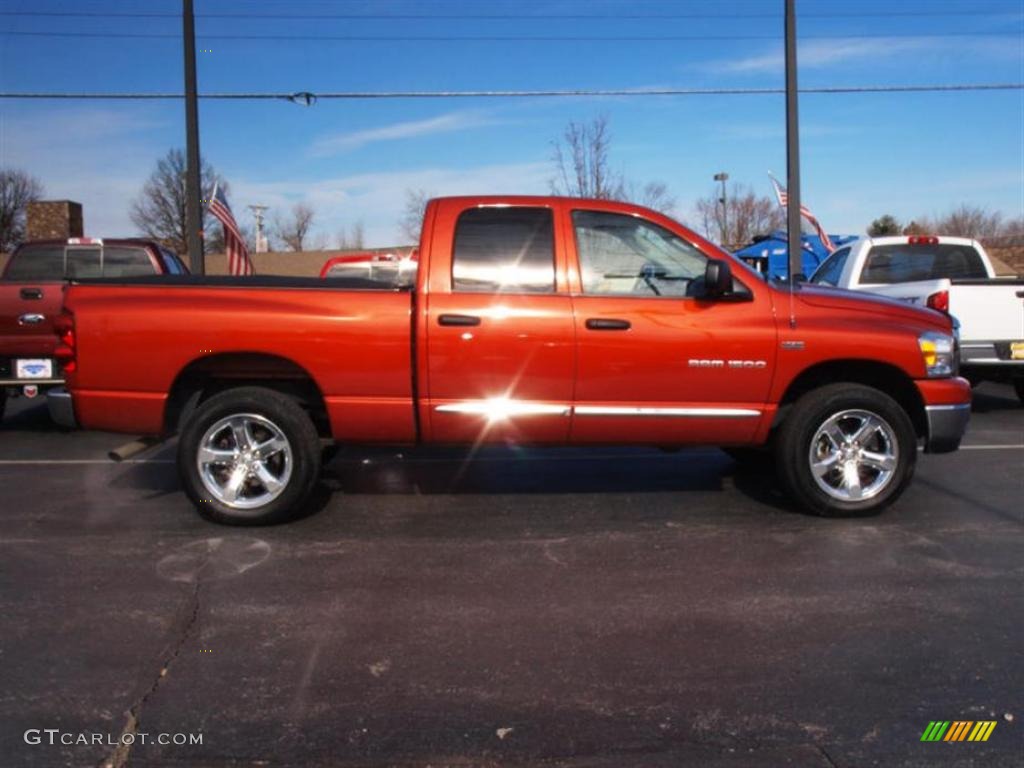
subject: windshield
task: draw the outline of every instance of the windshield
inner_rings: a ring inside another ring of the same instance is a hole
[[[969,245],[937,244],[907,244],[876,245],[870,251],[861,274],[860,283],[885,284],[942,279],[961,279],[984,278],[988,276],[980,255],[974,247]]]

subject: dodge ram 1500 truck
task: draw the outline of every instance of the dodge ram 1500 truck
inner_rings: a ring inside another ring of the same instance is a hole
[[[62,365],[53,355],[57,342],[52,323],[60,313],[66,280],[78,277],[100,276],[125,277],[133,275],[182,274],[188,271],[174,254],[151,241],[71,238],[66,240],[33,241],[22,244],[12,254],[0,276],[0,420],[9,394],[33,396],[64,384]]]
[[[889,299],[806,285],[793,292],[773,285],[709,242],[663,215],[633,205],[596,200],[517,196],[436,199],[427,205],[412,288],[361,278],[145,278],[74,281],[66,293],[59,355],[75,361],[62,420],[91,428],[157,436],[177,433],[180,483],[201,514],[214,521],[247,525],[282,519],[301,511],[317,481],[326,443],[522,444],[771,447],[783,485],[803,508],[826,516],[874,513],[898,497],[912,477],[920,441],[929,452],[956,450],[969,417],[970,385],[956,374],[955,339],[949,316]]]

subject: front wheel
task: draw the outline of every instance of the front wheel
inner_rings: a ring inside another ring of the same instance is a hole
[[[257,387],[243,387],[219,393],[200,405],[180,435],[177,460],[179,475],[185,491],[203,517],[215,522],[236,525],[257,525],[283,521],[297,514],[314,489],[320,470],[320,447],[317,432],[307,413],[292,399],[273,390]]]
[[[5,408],[7,400],[7,394],[5,390],[0,386],[0,421],[2,421],[4,416]]]
[[[776,461],[781,482],[801,507],[815,514],[834,517],[876,514],[902,494],[913,475],[917,452],[917,439],[911,419],[898,403],[881,391],[857,384],[833,384],[808,393],[797,401],[781,427],[776,447]]]
[[[1016,379],[1013,383],[1014,388],[1018,398],[1023,405],[1024,403],[1024,379]],[[2,415],[2,408],[0,408],[0,415]]]

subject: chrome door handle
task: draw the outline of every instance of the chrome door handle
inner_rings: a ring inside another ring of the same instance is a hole
[[[41,314],[24,314],[18,317],[18,322],[19,326],[36,325],[45,321],[45,316]]]

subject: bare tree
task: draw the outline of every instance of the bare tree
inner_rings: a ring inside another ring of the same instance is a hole
[[[716,241],[722,239],[722,245],[737,247],[750,243],[755,236],[769,233],[785,226],[785,213],[773,198],[757,195],[750,187],[733,183],[729,189],[724,207],[718,190],[696,201],[695,207],[705,236]]]
[[[569,122],[560,140],[553,142],[552,162],[555,168],[555,176],[548,182],[554,194],[578,197],[632,201],[665,213],[671,213],[675,207],[675,199],[670,195],[666,183],[654,181],[642,185],[627,180],[623,174],[612,169],[610,158],[611,140],[608,118],[602,115],[594,118],[588,123]]]
[[[594,118],[588,123],[569,122],[560,140],[554,142],[552,159],[556,170],[556,177],[550,182],[553,193],[569,196],[602,199],[623,199],[625,195],[625,183],[621,175],[612,171],[610,167],[610,136],[607,117],[602,115]]]
[[[998,236],[1001,232],[1003,220],[1001,213],[987,210],[981,207],[962,204],[936,220],[935,225],[940,234],[981,239]]]
[[[274,229],[278,238],[289,250],[297,252],[302,251],[315,217],[315,212],[307,203],[299,202],[294,205],[287,219],[276,217],[274,221]]]
[[[349,227],[342,227],[339,231],[337,237],[337,247],[341,250],[356,250],[365,248],[365,228],[362,220],[358,220]]]
[[[186,202],[186,162],[184,152],[179,149],[171,149],[159,162],[130,208],[130,219],[145,237],[161,242],[179,254],[185,254],[187,250]],[[202,224],[204,231],[211,232],[215,221],[214,217],[207,213],[207,204],[218,181],[223,189],[227,190],[227,186],[208,162],[203,161],[201,168],[201,189],[204,213]]]
[[[43,187],[40,181],[21,170],[10,168],[0,168],[0,253],[11,251],[25,237],[26,211],[28,204],[41,198],[43,194]]]
[[[406,199],[402,214],[399,220],[399,233],[407,243],[419,243],[421,226],[426,205],[433,195],[422,189],[407,189],[405,193]]]

